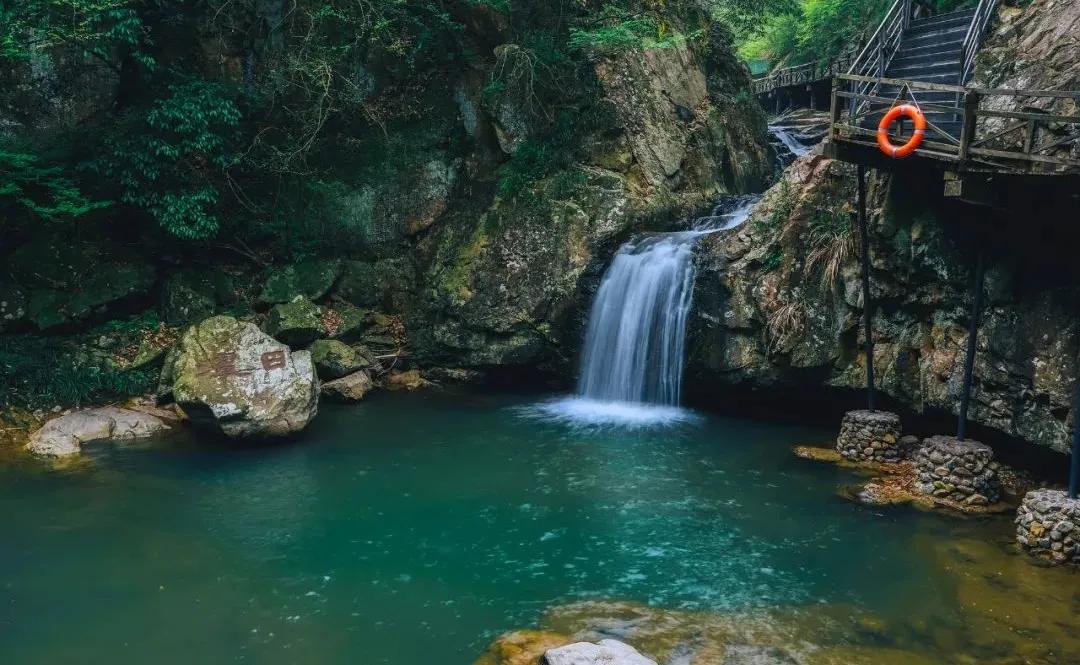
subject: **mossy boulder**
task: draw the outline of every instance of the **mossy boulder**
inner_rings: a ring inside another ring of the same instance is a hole
[[[170,275],[161,287],[159,306],[162,318],[169,323],[182,324],[206,318],[215,313],[221,305],[230,304],[234,298],[234,285],[231,278],[226,274],[206,269],[207,270],[186,270]]]
[[[404,310],[409,298],[411,286],[414,282],[415,272],[412,262],[408,258],[400,257],[373,262],[359,261],[349,261],[345,263],[343,275],[335,292],[336,296],[353,305],[364,308],[375,308],[390,312],[400,312]]]
[[[0,331],[11,329],[19,325],[25,318],[27,311],[27,300],[25,290],[15,284],[0,282]]]
[[[341,274],[342,264],[337,260],[313,260],[271,269],[258,299],[262,303],[268,304],[289,303],[299,295],[314,301],[320,299],[331,289]]]
[[[360,401],[374,386],[368,371],[358,371],[338,379],[323,383],[321,388],[322,394],[326,397],[337,401],[346,402]]]
[[[304,347],[325,334],[325,326],[323,321],[321,308],[303,296],[297,296],[288,303],[275,305],[271,310],[266,325],[266,332],[275,338],[293,347]]]
[[[29,292],[27,304],[27,318],[41,330],[58,327],[105,312],[109,306],[123,300],[142,297],[149,293],[155,282],[156,276],[154,268],[148,264],[113,263],[100,265],[97,270],[74,285],[60,289],[42,288],[33,289]]]
[[[338,340],[318,340],[313,342],[310,348],[312,359],[320,378],[326,380],[337,379],[361,370],[370,368],[374,362],[370,353],[363,347],[352,347]]]
[[[225,316],[214,316],[190,328],[184,333],[162,376],[172,384],[171,392],[176,403],[194,424],[213,428],[230,437],[238,438],[283,436],[302,430],[317,413],[319,387],[309,351],[290,352],[289,348],[262,332],[253,324]]]

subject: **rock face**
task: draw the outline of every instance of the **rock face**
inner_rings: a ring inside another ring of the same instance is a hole
[[[1080,499],[1070,499],[1063,490],[1039,489],[1027,493],[1024,497],[1015,521],[1017,542],[1030,554],[1048,559],[1056,563],[1071,563],[1080,564]]]
[[[926,439],[914,455],[915,467],[918,477],[915,487],[925,494],[963,504],[981,506],[996,502],[1000,499],[1002,490],[999,474],[999,465],[995,462],[993,451],[990,447],[979,442],[968,440],[960,441],[953,437],[935,436]]]
[[[288,303],[299,295],[311,300],[319,300],[327,293],[341,274],[341,265],[339,261],[330,260],[328,261],[309,261],[271,270],[267,277],[265,284],[258,298],[260,302],[269,304]]]
[[[319,388],[309,351],[290,352],[289,348],[263,333],[253,324],[217,315],[188,329],[183,335],[164,373],[172,387],[173,398],[194,423],[213,427],[233,438],[282,436],[301,431],[317,412]]]
[[[79,454],[83,444],[98,441],[125,441],[149,437],[169,429],[163,420],[147,413],[114,407],[104,407],[93,409],[76,411],[49,421],[40,429],[32,433],[26,447],[29,452],[42,457],[60,458]]]
[[[853,461],[866,462],[889,463],[900,461],[904,456],[899,444],[901,431],[900,419],[897,414],[884,411],[875,411],[859,410],[847,412],[842,420],[840,433],[836,443],[836,449],[844,457]]]
[[[370,354],[362,347],[352,347],[338,340],[318,340],[311,344],[310,351],[311,357],[320,378],[326,380],[337,379],[372,366],[374,362]]]
[[[724,386],[818,390],[822,387],[862,389],[865,378],[857,233],[851,218],[855,181],[852,168],[813,154],[797,160],[767,193],[744,226],[706,237],[699,246],[698,272],[688,344],[687,382],[692,393]],[[965,224],[985,224],[985,211],[976,207],[947,208],[940,195],[940,182],[871,174],[869,181],[869,212],[875,377],[880,391],[916,410],[955,412],[961,392],[975,250]],[[1039,265],[1037,239],[1013,228],[1005,237],[1010,248],[989,253],[984,313],[978,339],[970,420],[1065,453],[1070,441],[1071,388],[1077,372],[1078,326],[1075,313],[1080,293],[1065,275],[1026,280],[1016,267],[1020,251],[1028,253],[1030,265]]]
[[[616,640],[604,639],[597,643],[580,642],[548,650],[545,654],[543,662],[547,665],[657,665],[655,661],[645,657],[632,647]]]

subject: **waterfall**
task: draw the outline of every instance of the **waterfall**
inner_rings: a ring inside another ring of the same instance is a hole
[[[578,389],[580,396],[601,401],[632,402],[677,406],[681,391],[686,323],[691,303],[694,276],[693,245],[702,232],[691,231],[646,237],[626,244],[619,250],[604,277],[590,312]]]
[[[578,422],[632,424],[649,424],[684,420],[688,415],[678,408],[682,387],[687,325],[691,308],[695,274],[694,247],[703,235],[734,228],[745,222],[760,196],[725,197],[709,215],[692,221],[688,230],[642,236],[625,243],[618,251],[602,279],[589,313],[576,398],[557,400],[540,406],[539,413]]]

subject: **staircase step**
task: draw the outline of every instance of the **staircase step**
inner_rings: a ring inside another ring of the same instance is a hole
[[[956,11],[936,14],[930,17],[915,19],[911,21],[911,25],[921,25],[960,20],[965,20],[969,22],[975,15],[975,9],[966,9]]]
[[[932,33],[913,35],[906,33],[902,36],[901,41],[903,48],[913,48],[934,45],[946,46],[947,45],[954,45],[958,49],[963,45],[963,41],[966,33],[966,29],[940,33]]]
[[[890,64],[886,71],[886,78],[907,79],[913,79],[917,77],[944,74],[952,74],[958,77],[960,73],[960,60],[955,60],[947,61],[920,63],[906,63],[898,65],[896,61]]]
[[[960,56],[959,49],[942,52],[919,54],[908,54],[902,51],[898,53],[894,57],[889,66],[890,70],[893,69],[914,66],[931,66],[946,63],[960,64]]]
[[[964,26],[965,30],[970,24],[974,15],[973,11],[968,12],[953,12],[948,14],[944,14],[925,19],[921,19],[912,21],[909,26],[909,30],[914,30],[939,29],[949,27]]]

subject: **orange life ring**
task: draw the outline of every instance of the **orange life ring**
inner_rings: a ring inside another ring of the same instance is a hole
[[[877,128],[877,141],[882,152],[894,158],[903,158],[914,152],[922,142],[926,131],[927,123],[924,115],[916,106],[905,104],[891,108],[882,118]],[[908,117],[914,122],[915,129],[911,138],[902,146],[894,146],[890,141],[888,135],[888,127],[901,115]]]

